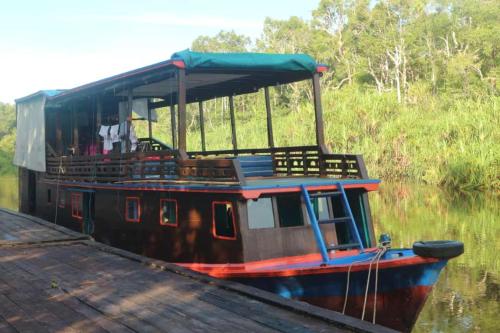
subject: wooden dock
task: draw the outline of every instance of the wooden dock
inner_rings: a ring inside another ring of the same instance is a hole
[[[264,291],[236,283],[216,279],[167,263],[147,258],[95,242],[86,236],[37,218],[0,208],[0,332],[246,332],[395,332],[387,328],[365,322],[301,302],[292,301]]]

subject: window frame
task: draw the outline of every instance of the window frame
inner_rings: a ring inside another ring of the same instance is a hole
[[[60,190],[57,196],[57,206],[60,208],[65,208],[66,204],[66,196],[65,198],[66,193],[65,190]]]
[[[235,205],[230,201],[212,201],[212,233],[213,237],[217,239],[228,240],[236,240],[237,238],[236,221],[235,216],[236,218],[234,207]],[[231,205],[232,222],[232,226],[234,231],[234,236],[230,237],[229,236],[225,236],[217,235],[216,229],[215,212],[215,205],[217,205],[218,204],[227,205],[227,204]]]
[[[71,213],[72,217],[77,219],[79,220],[83,220],[83,207],[82,202],[83,198],[82,197],[82,193],[78,192],[72,192],[71,195]]]
[[[177,199],[165,198],[160,198],[159,215],[159,224],[162,226],[177,227],[179,226],[178,213],[178,203]],[[163,223],[162,220],[162,214],[163,202],[174,202],[175,206],[175,224],[173,223]]]
[[[136,196],[127,196],[125,202],[125,220],[126,222],[135,223],[140,223],[141,221],[141,204],[140,197]],[[128,205],[129,201],[136,201],[137,203],[137,219],[135,219],[129,218],[128,213]]]

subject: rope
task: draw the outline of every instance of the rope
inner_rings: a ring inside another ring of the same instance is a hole
[[[364,262],[370,260],[374,260],[371,258],[367,258],[363,259],[351,262],[349,265],[347,276],[346,290],[345,295],[344,303],[343,307],[342,314],[345,314],[346,307],[347,305],[348,295],[350,284],[350,274],[353,264],[358,263]],[[377,252],[378,254],[378,250],[377,248]]]
[[[384,253],[387,252],[388,249],[385,245],[383,248],[382,255],[380,255],[376,262],[375,281],[374,300],[374,307],[373,312],[372,323],[375,324],[376,320],[377,301],[378,285],[378,278],[379,266],[379,262]]]
[[[378,262],[382,256],[386,251],[386,247],[382,246],[384,247],[379,248],[379,250],[370,263],[368,271],[367,283],[366,284],[365,290],[365,294],[362,313],[361,320],[364,320],[366,308],[368,293],[368,288],[369,290],[371,272],[373,263],[376,261]],[[379,281],[374,282],[376,283]],[[377,279],[378,280],[378,276]]]

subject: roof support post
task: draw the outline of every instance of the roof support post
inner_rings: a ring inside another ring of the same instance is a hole
[[[79,155],[79,128],[76,105],[75,103],[72,103],[71,108],[71,115],[73,122],[73,155]]]
[[[101,139],[99,133],[100,127],[102,123],[102,112],[103,108],[102,97],[101,95],[97,95],[96,100],[96,123],[95,140],[96,146],[97,146],[99,150],[101,146]]]
[[[127,115],[126,118],[126,135],[124,139],[125,141],[125,152],[130,152],[131,147],[130,136],[131,121],[132,117],[133,101],[133,92],[132,88],[129,88],[128,91]]]
[[[234,104],[234,100],[233,96],[229,96],[230,117],[231,123],[232,140],[233,150],[236,152],[238,148],[237,147],[236,126],[235,123]]]
[[[203,103],[201,100],[199,103],[199,112],[201,139],[201,147],[203,152],[207,151],[206,150],[205,136],[204,117]]]
[[[61,120],[61,111],[56,109],[55,113],[55,117],[56,135],[56,150],[59,156],[63,155],[62,131]],[[17,104],[16,106],[16,112],[17,110]],[[16,121],[17,119],[17,114],[16,116]]]
[[[272,119],[270,101],[269,87],[265,87],[264,89],[265,97],[265,101],[267,120],[267,129],[268,141],[268,145],[270,148],[274,148],[273,130],[272,123]]]
[[[186,138],[186,86],[185,77],[186,77],[184,68],[178,68],[178,137],[178,149],[185,152],[187,147]]]
[[[176,118],[175,105],[170,105],[171,124],[172,143],[172,147],[174,150],[177,146],[177,139]]]
[[[322,109],[319,78],[319,73],[314,73],[313,78],[313,84],[314,106],[315,112],[316,134],[316,139],[318,146],[322,148],[325,146],[324,133],[323,114]]]
[[[149,99],[147,100],[148,118],[148,132],[150,145],[152,145],[152,132],[151,115],[151,109],[149,103]]]

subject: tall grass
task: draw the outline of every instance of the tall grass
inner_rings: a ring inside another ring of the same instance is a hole
[[[492,190],[498,193],[500,186],[500,132],[499,97],[488,97],[476,100],[421,94],[412,98],[413,103],[398,104],[395,96],[389,93],[381,94],[355,86],[336,90],[326,90],[323,96],[323,105],[326,141],[334,152],[363,154],[371,177],[381,178],[387,180],[409,180],[444,186],[462,191],[481,191]],[[275,144],[280,146],[306,145],[315,143],[314,114],[312,103],[303,98],[300,103],[292,105],[282,98],[278,91],[273,91],[271,95]],[[235,98],[236,120],[238,148],[267,147],[265,106],[262,92]],[[205,103],[206,134],[207,150],[231,148],[231,133],[228,107],[219,100]],[[201,149],[198,113],[196,105],[191,105],[188,111],[188,150]],[[171,143],[168,111],[160,111],[160,123],[155,125],[154,136]]]

